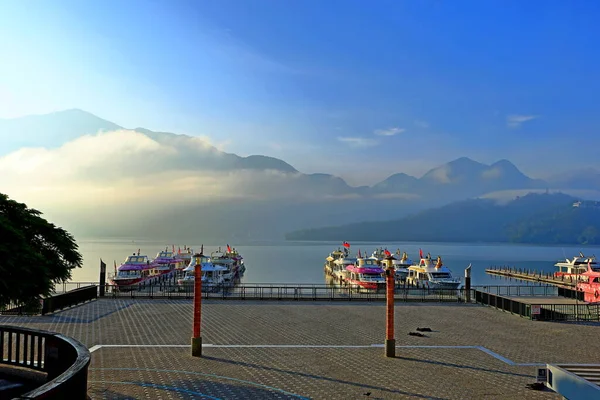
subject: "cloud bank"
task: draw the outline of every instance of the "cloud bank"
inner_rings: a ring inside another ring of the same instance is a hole
[[[178,135],[120,130],[83,136],[56,148],[23,148],[0,158],[0,190],[16,200],[42,210],[81,211],[108,209],[146,212],[180,204],[198,204],[220,202],[231,200],[255,200],[259,201],[289,198],[301,200],[329,199],[336,194],[324,192],[310,182],[305,175],[280,171],[273,169],[248,168],[239,164],[245,160],[233,154],[223,153],[217,150],[208,139]]]

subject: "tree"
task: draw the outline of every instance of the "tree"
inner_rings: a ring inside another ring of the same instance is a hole
[[[29,208],[24,204],[9,199],[7,195],[0,193],[0,306],[11,302],[24,303],[39,299],[54,292],[55,285],[68,281],[71,277],[72,269],[82,267],[82,257],[78,251],[78,247],[72,235],[41,217],[41,212]]]

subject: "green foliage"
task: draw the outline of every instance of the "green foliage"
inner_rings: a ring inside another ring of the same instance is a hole
[[[285,236],[287,240],[295,240],[402,241],[441,242],[503,242],[549,244],[600,244],[600,208],[573,208],[575,198],[562,194],[529,194],[503,205],[487,199],[477,199],[453,203],[443,207],[424,211],[400,220],[377,222],[368,222],[349,225],[292,232]]]
[[[56,284],[65,282],[71,278],[71,272],[73,268],[82,267],[82,257],[78,251],[78,247],[72,235],[42,218],[40,212],[29,208],[24,204],[11,200],[5,195],[0,192],[0,306],[11,301],[19,303],[30,302],[52,293]]]

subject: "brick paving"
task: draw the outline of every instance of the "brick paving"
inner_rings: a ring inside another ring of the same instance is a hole
[[[397,304],[395,320],[397,346],[397,359],[384,358],[382,345],[384,337],[385,309],[383,303],[276,302],[213,300],[203,302],[203,358],[191,358],[189,346],[192,322],[192,302],[188,300],[159,300],[103,299],[48,316],[38,317],[0,316],[0,324],[25,326],[64,333],[79,340],[93,350],[89,376],[90,396],[94,399],[168,399],[191,398],[222,399],[367,399],[421,398],[426,399],[560,399],[556,393],[529,390],[525,385],[534,381],[535,366],[518,364],[567,362],[594,363],[598,357],[579,344],[596,341],[598,324],[572,324],[532,321],[480,305],[405,303]],[[408,336],[418,327],[431,327],[426,337]]]

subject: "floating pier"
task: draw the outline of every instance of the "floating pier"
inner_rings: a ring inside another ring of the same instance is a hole
[[[576,280],[571,277],[557,277],[549,272],[539,271],[513,267],[502,267],[494,266],[485,270],[488,274],[507,277],[529,281],[535,282],[546,283],[560,286],[571,287],[576,287]]]

